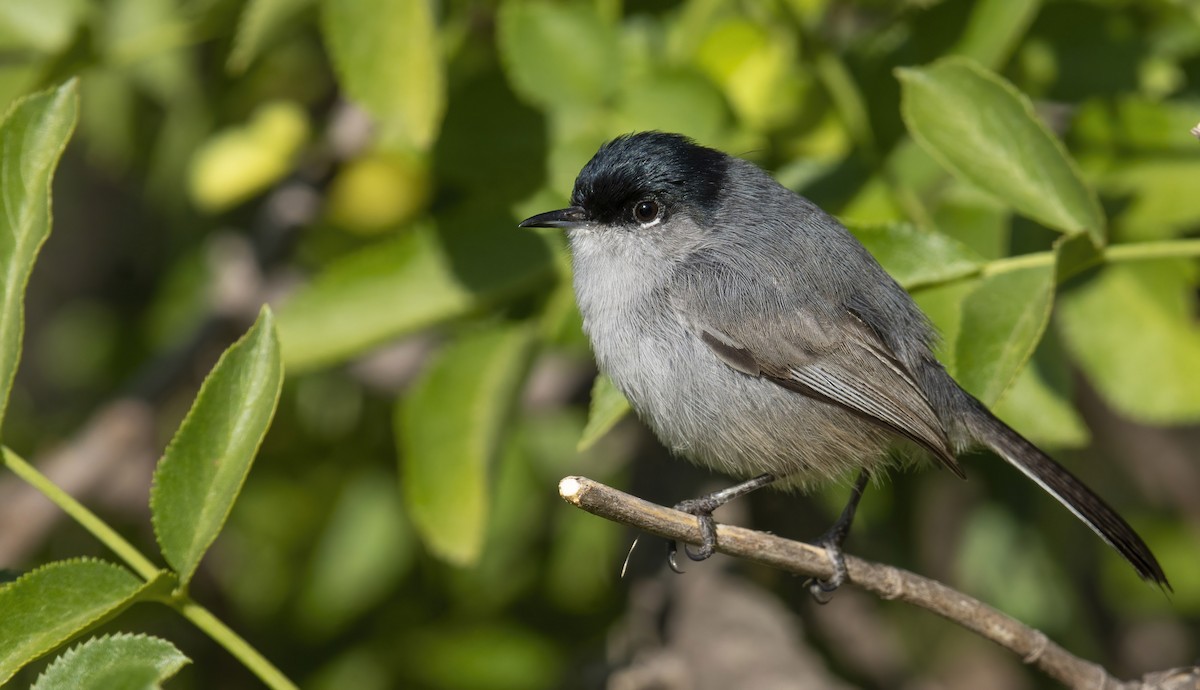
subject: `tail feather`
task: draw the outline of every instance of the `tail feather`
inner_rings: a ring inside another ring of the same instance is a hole
[[[1077,478],[1031,443],[993,415],[980,403],[972,398],[972,402],[979,414],[970,415],[969,425],[974,436],[1055,498],[1125,558],[1143,579],[1154,582],[1170,591],[1171,587],[1159,563],[1147,545],[1126,521]]]

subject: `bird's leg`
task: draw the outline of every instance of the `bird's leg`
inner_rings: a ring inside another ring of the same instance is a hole
[[[864,490],[869,478],[869,471],[864,469],[857,479],[848,502],[837,521],[820,538],[816,543],[824,546],[833,565],[834,573],[829,580],[814,579],[809,582],[809,592],[818,603],[824,604],[830,601],[834,592],[843,584],[847,577],[847,570],[843,553],[841,548],[847,537]]]
[[[685,545],[684,550],[688,557],[695,561],[701,561],[710,557],[715,552],[716,538],[716,524],[712,514],[715,509],[737,498],[777,481],[773,474],[767,473],[758,476],[740,484],[694,499],[686,500],[675,505],[674,509],[694,515],[698,518],[701,537],[699,548],[695,553]],[[668,564],[675,573],[683,572],[676,562],[677,544],[672,539],[668,544]]]

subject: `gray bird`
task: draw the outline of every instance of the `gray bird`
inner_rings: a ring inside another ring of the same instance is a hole
[[[933,355],[934,330],[912,299],[840,223],[806,199],[783,187],[758,167],[675,134],[644,132],[620,137],[602,146],[577,177],[569,208],[532,216],[520,226],[566,228],[573,260],[575,295],[599,366],[628,399],[636,413],[671,451],[699,464],[749,481],[676,506],[698,516],[703,539],[692,559],[708,558],[716,545],[712,510],[733,498],[772,483],[803,488],[860,473],[848,508],[823,540],[834,564],[834,578],[813,584],[813,595],[832,592],[846,577],[840,549],[868,476],[894,458],[896,446],[916,445],[945,468],[965,479],[955,455],[973,446],[986,446],[1041,486],[1127,559],[1141,577],[1169,588],[1164,572],[1145,543],[1116,512],[1070,473],[997,418],[955,382]]]

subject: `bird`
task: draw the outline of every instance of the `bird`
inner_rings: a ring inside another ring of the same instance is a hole
[[[820,541],[830,554],[834,575],[809,584],[814,597],[823,603],[848,577],[841,549],[866,484],[908,451],[966,479],[957,457],[971,448],[986,447],[1036,483],[1125,558],[1141,578],[1170,589],[1166,575],[1148,546],[1123,518],[1071,473],[998,418],[953,379],[934,355],[937,333],[912,298],[840,222],[754,164],[673,133],[650,131],[622,135],[603,144],[576,178],[568,207],[531,216],[519,226],[565,229],[572,263],[574,293],[598,367],[627,399],[635,412],[673,454],[745,481],[675,507],[697,516],[701,537],[697,550],[684,549],[693,560],[707,559],[717,546],[713,510],[730,500],[768,485],[805,491],[858,474],[847,508]],[[678,572],[673,541],[668,564]]]

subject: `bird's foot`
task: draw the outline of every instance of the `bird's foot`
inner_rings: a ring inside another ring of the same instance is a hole
[[[674,509],[691,514],[697,517],[701,538],[698,548],[693,551],[688,544],[684,544],[684,551],[688,558],[694,561],[702,561],[707,559],[715,553],[716,540],[716,523],[712,513],[720,504],[713,505],[714,501],[709,496],[698,499],[692,499],[675,504]],[[668,542],[668,564],[672,571],[681,574],[685,571],[679,566],[676,558],[678,549],[676,541],[672,540]]]
[[[823,538],[819,543],[824,547],[833,567],[833,575],[828,579],[809,579],[808,588],[810,594],[817,603],[824,605],[831,601],[835,592],[847,580],[847,569],[843,553],[840,544],[835,541]]]

